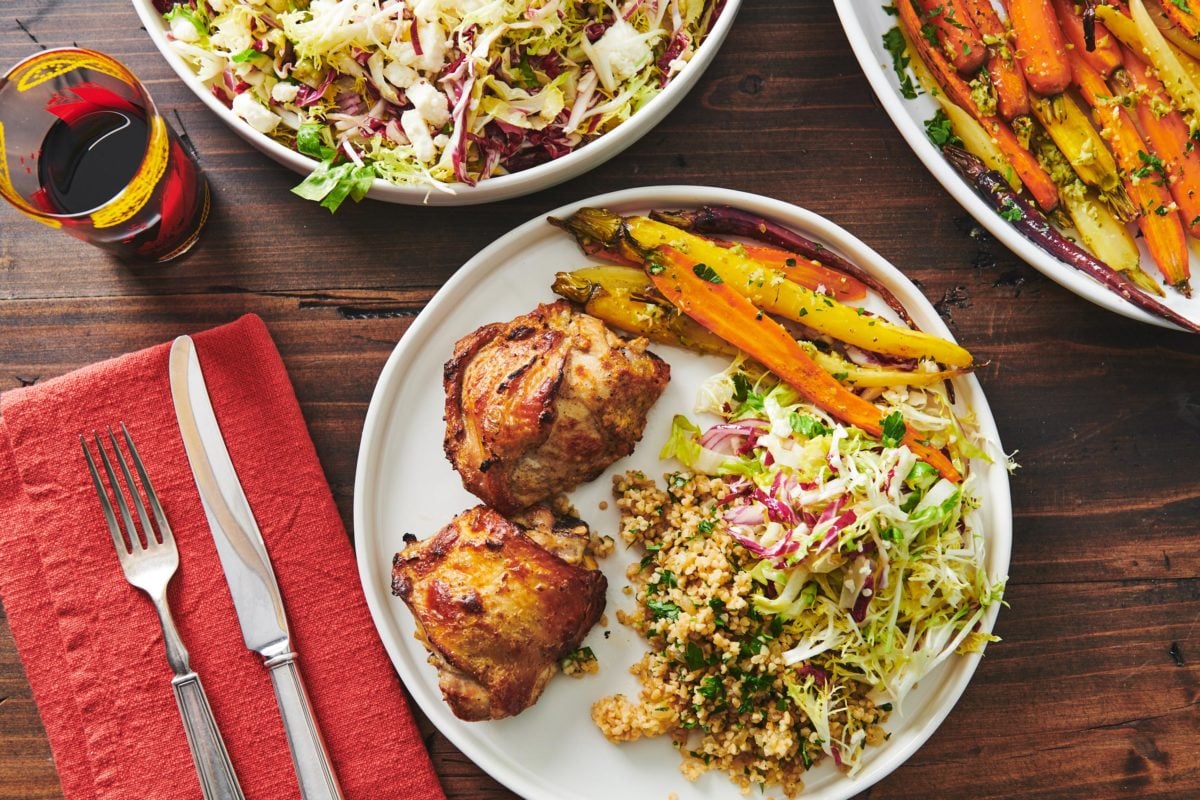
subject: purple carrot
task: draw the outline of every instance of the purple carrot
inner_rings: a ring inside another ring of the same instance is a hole
[[[1190,320],[1145,294],[1125,276],[1102,262],[1058,232],[1035,206],[1011,188],[1003,176],[987,167],[981,160],[961,148],[951,145],[942,149],[949,161],[991,204],[1008,221],[1027,238],[1043,250],[1094,279],[1126,301],[1149,313],[1194,333],[1200,333],[1200,324]]]
[[[650,217],[692,232],[741,236],[766,243],[819,262],[825,266],[853,277],[873,290],[912,328],[918,329],[903,304],[883,283],[853,263],[820,244],[765,218],[731,206],[705,206],[691,211],[652,211]]]

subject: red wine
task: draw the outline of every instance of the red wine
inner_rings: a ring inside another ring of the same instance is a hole
[[[132,111],[97,110],[69,121],[59,120],[50,129],[43,142],[38,164],[39,177],[46,201],[60,214],[76,214],[90,211],[104,205],[122,191],[136,174],[146,154],[148,129],[145,117]]]

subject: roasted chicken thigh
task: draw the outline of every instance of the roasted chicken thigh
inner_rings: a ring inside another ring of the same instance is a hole
[[[444,369],[446,435],[445,452],[468,490],[502,513],[511,513],[595,477],[614,461],[630,453],[643,434],[647,413],[669,380],[669,365],[646,350],[646,339],[624,341],[608,330],[600,320],[575,310],[568,302],[558,301],[506,322],[486,325],[460,340]]]
[[[417,621],[418,635],[430,651],[430,662],[437,667],[442,694],[455,715],[464,720],[498,719],[516,714],[534,703],[566,654],[576,649],[604,610],[607,582],[602,572],[566,561],[489,507],[479,506],[461,514],[429,540],[412,541],[394,557],[392,591],[406,603]],[[586,553],[574,543],[588,531],[577,519],[555,525],[547,512],[530,518],[536,534],[565,555],[583,562]]]

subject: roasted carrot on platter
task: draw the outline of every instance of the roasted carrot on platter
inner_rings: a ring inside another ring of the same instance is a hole
[[[1118,44],[1109,31],[1101,23],[1094,23],[1092,38],[1092,47],[1088,46],[1082,9],[1082,5],[1074,0],[1052,0],[1066,42],[1091,65],[1106,78],[1121,65],[1122,59]]]
[[[1151,256],[1167,283],[1185,294],[1189,294],[1190,265],[1185,233],[1177,208],[1166,185],[1165,174],[1162,180],[1142,179],[1143,171],[1154,164],[1150,148],[1145,144],[1128,113],[1118,102],[1100,74],[1078,56],[1072,55],[1070,62],[1076,84],[1098,118],[1102,133],[1110,147],[1122,171],[1126,191],[1139,213],[1137,223]]]
[[[963,7],[963,0],[910,0],[920,6],[926,30],[931,29],[943,52],[959,73],[965,76],[972,76],[983,66],[987,53],[980,33]]]
[[[1195,10],[1187,0],[1160,0],[1157,4],[1162,11],[1165,17],[1189,39],[1194,40],[1200,39],[1200,18],[1196,15]]]
[[[1073,268],[1091,277],[1126,301],[1152,315],[1193,333],[1200,333],[1200,325],[1144,293],[1122,273],[1116,271],[1055,229],[1040,211],[1022,196],[1011,189],[1002,176],[988,169],[978,158],[958,147],[948,146],[944,150],[947,159],[979,193],[983,195],[998,212],[1034,244]]]
[[[1130,96],[1136,98],[1136,115],[1141,132],[1152,150],[1145,159],[1146,163],[1137,174],[1152,180],[1165,180],[1189,232],[1194,236],[1200,236],[1200,156],[1190,135],[1188,124],[1180,113],[1173,109],[1160,81],[1152,75],[1146,64],[1127,50],[1124,55],[1125,75],[1131,89]]]
[[[1007,0],[1006,4],[1009,20],[1014,33],[1018,55],[1028,85],[1037,94],[1049,96],[1061,93],[1071,85],[1072,74],[1061,30],[1049,0]]]
[[[1011,129],[1002,119],[983,113],[973,98],[971,89],[939,51],[922,35],[920,21],[910,3],[901,1],[896,6],[901,27],[909,41],[951,101],[963,108],[980,122],[991,134],[1027,190],[1044,210],[1053,210],[1058,204],[1058,193],[1054,181],[1041,167],[1032,153],[1023,146]]]
[[[1003,119],[1010,120],[1029,114],[1029,98],[1025,80],[1009,40],[1009,32],[989,0],[962,0],[988,51],[986,67],[997,101],[997,108]]]

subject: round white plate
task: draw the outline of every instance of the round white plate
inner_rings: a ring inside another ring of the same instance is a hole
[[[656,457],[675,413],[691,413],[700,381],[727,366],[725,359],[698,356],[672,347],[654,347],[672,366],[671,382],[650,415],[643,441],[633,455],[618,462],[599,478],[570,494],[581,515],[598,531],[618,538],[617,551],[601,563],[608,580],[608,629],[597,626],[586,639],[600,661],[600,674],[575,679],[556,675],[537,704],[516,717],[502,721],[466,723],[455,718],[442,699],[424,648],[413,637],[414,624],[406,606],[390,592],[391,563],[407,531],[425,539],[478,500],[468,494],[444,457],[442,367],[456,340],[485,323],[508,320],[556,297],[549,289],[555,272],[588,264],[571,237],[539,217],[508,233],[470,260],[436,295],[401,340],[384,367],[367,413],[356,475],[354,508],[356,549],[363,588],[381,638],[401,678],[427,716],[465,754],[496,779],[530,800],[662,800],[673,792],[682,800],[743,797],[723,773],[710,773],[692,785],[679,773],[679,757],[666,737],[622,745],[610,744],[590,720],[590,707],[599,697],[619,691],[636,698],[639,686],[627,670],[646,650],[638,635],[615,621],[617,608],[633,609],[633,599],[623,594],[625,568],[636,556],[620,544],[610,486],[613,473],[636,468],[658,478],[673,468]],[[920,327],[944,336],[951,335],[930,304],[902,274],[850,234],[816,215],[786,203],[739,192],[690,185],[629,190],[597,197],[553,211],[562,217],[582,206],[603,206],[622,213],[725,203],[770,217],[835,249],[878,277],[898,295]],[[887,727],[894,733],[886,745],[870,750],[861,773],[853,780],[836,771],[830,759],[808,774],[806,799],[835,800],[860,792],[898,766],[930,736],[955,703],[976,668],[979,656],[955,657],[926,678]],[[985,503],[981,512],[991,575],[1002,576],[1007,572],[1011,540],[1011,510],[1007,472],[1000,461],[994,465],[975,462]],[[994,421],[975,377],[956,379],[958,396],[974,410],[984,435],[1000,447]],[[894,318],[881,302],[872,302],[871,309]],[[995,609],[983,623],[990,631]]]
[[[934,177],[981,225],[1025,262],[1068,290],[1097,305],[1127,317],[1173,329],[1177,327],[1130,304],[1094,280],[1036,246],[998,215],[951,166],[925,133],[924,121],[935,115],[936,102],[924,94],[913,100],[904,99],[899,92],[898,79],[882,42],[882,36],[896,25],[896,19],[884,10],[885,0],[834,0],[834,5],[853,50],[872,88],[900,133]],[[1190,299],[1168,288],[1167,296],[1159,300],[1188,319],[1200,321],[1200,296]],[[1144,269],[1157,280],[1162,279],[1139,238]],[[1192,271],[1200,271],[1200,260],[1191,255]]]
[[[562,157],[519,172],[487,179],[473,186],[459,183],[449,184],[452,193],[422,185],[400,186],[377,178],[367,196],[373,199],[408,205],[469,205],[508,199],[533,193],[573,178],[609,160],[638,140],[659,122],[682,100],[714,58],[732,25],[743,0],[726,0],[725,6],[709,33],[688,64],[661,92],[630,118],[610,132]],[[179,77],[205,105],[241,137],[275,161],[306,177],[316,167],[317,161],[294,150],[257,131],[218,100],[198,78],[188,63],[169,46],[167,35],[169,28],[150,0],[132,0],[134,8],[155,45]]]

